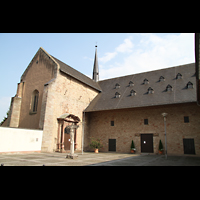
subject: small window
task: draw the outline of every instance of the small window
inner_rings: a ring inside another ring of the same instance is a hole
[[[133,90],[130,91],[130,96],[135,96],[136,94],[137,93]]]
[[[176,77],[176,79],[182,79],[182,76],[179,72]]]
[[[189,116],[184,116],[184,123],[189,123]]]
[[[38,90],[34,90],[32,94],[31,107],[31,113],[36,113],[37,111],[38,106],[39,92]]]
[[[115,98],[120,98],[120,93],[116,92],[115,94]]]
[[[160,82],[164,82],[165,80],[166,79],[162,76],[160,76],[159,80]]]
[[[153,94],[154,92],[154,91],[150,86],[148,89],[148,94]]]
[[[134,84],[131,80],[129,83],[129,87],[135,86],[134,85]]]
[[[144,125],[148,125],[148,119],[144,119]]]
[[[143,84],[146,84],[144,85],[149,84],[149,81],[146,79],[144,79]]]
[[[172,86],[171,85],[167,85],[166,90],[167,92],[171,92],[172,90]]]
[[[120,87],[121,86],[117,83],[115,86],[115,89],[119,89]]]
[[[190,80],[187,84],[187,89],[193,89],[193,83],[190,82]]]
[[[111,121],[111,126],[114,126],[114,121]]]

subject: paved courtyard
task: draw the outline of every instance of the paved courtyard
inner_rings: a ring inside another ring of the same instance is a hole
[[[49,166],[200,166],[200,157],[192,156],[169,156],[166,161],[165,156],[155,155],[148,155],[132,154],[110,153],[102,153],[96,154],[92,152],[85,152],[82,154],[78,152],[78,159],[75,160],[71,159],[66,159],[66,153],[43,153],[21,154],[8,154],[0,155],[0,165],[2,164],[5,166],[44,166],[42,165]]]

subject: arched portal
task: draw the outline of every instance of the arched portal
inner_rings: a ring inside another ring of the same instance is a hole
[[[70,150],[70,143],[69,138],[71,141],[70,134],[70,128],[68,128],[72,125],[77,125],[80,121],[79,117],[76,116],[72,114],[66,113],[57,118],[58,122],[58,126],[57,143],[57,147],[56,152],[66,152],[66,150]],[[73,137],[74,145],[74,149],[78,148],[77,147],[76,138],[76,130],[75,128],[74,135],[74,139]]]

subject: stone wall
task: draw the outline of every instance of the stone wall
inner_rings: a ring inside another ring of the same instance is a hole
[[[41,112],[41,116],[43,115],[44,116],[43,139],[42,147],[42,151],[48,151],[50,152],[56,149],[58,126],[57,118],[65,113],[69,113],[75,115],[79,117],[81,121],[79,128],[77,130],[77,150],[81,150],[82,146],[82,124],[83,112],[84,110],[94,98],[98,93],[98,92],[90,87],[66,74],[62,72],[59,72],[56,79],[45,86],[43,100],[42,104],[43,106]],[[41,117],[40,126],[42,125],[42,117]]]
[[[12,97],[10,105],[10,109],[8,118],[7,122],[7,126],[12,127],[18,127],[19,125],[20,116],[21,102],[22,101],[21,97],[15,96],[17,97]]]
[[[19,128],[26,128],[39,129],[40,112],[41,108],[43,95],[44,85],[46,83],[56,76],[55,70],[56,66],[50,58],[40,49],[31,62],[22,77],[21,83],[25,84],[23,85],[23,91],[18,90],[18,91],[22,96],[22,102],[21,111],[20,115]],[[34,114],[30,112],[31,106],[32,95],[34,90],[38,90],[39,92],[39,96],[37,109],[37,113],[34,113]]]
[[[138,153],[141,153],[141,134],[146,134],[150,133],[153,134],[153,141],[154,153],[158,153],[159,140],[161,140],[165,148],[164,125],[164,121],[161,113],[165,112],[168,113],[167,118],[167,145],[169,154],[184,154],[183,145],[183,138],[194,138],[196,155],[200,155],[200,125],[199,121],[200,117],[200,107],[195,103],[188,103],[184,104],[169,105],[161,106],[157,106],[138,108],[104,111],[86,113],[85,139],[84,150],[93,150],[89,148],[90,137],[100,138],[104,146],[100,151],[107,152],[108,150],[108,139],[116,139],[116,152],[130,153],[131,141],[133,140]],[[184,116],[189,116],[189,123],[184,123]],[[144,119],[148,119],[149,124],[144,126]],[[111,126],[111,121],[114,121],[114,126]]]
[[[41,152],[41,147],[43,130],[38,130],[22,129],[16,128],[0,127],[0,154],[5,153],[20,153],[18,152],[24,153],[37,152]]]

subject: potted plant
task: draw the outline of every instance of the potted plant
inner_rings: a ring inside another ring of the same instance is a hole
[[[159,146],[159,154],[163,154],[163,145],[160,139]]]
[[[132,139],[131,149],[131,153],[135,153],[136,149],[133,141]]]
[[[100,139],[94,139],[94,138],[91,140],[90,147],[94,149],[95,153],[98,153],[98,150],[103,147],[103,146],[100,141]]]

